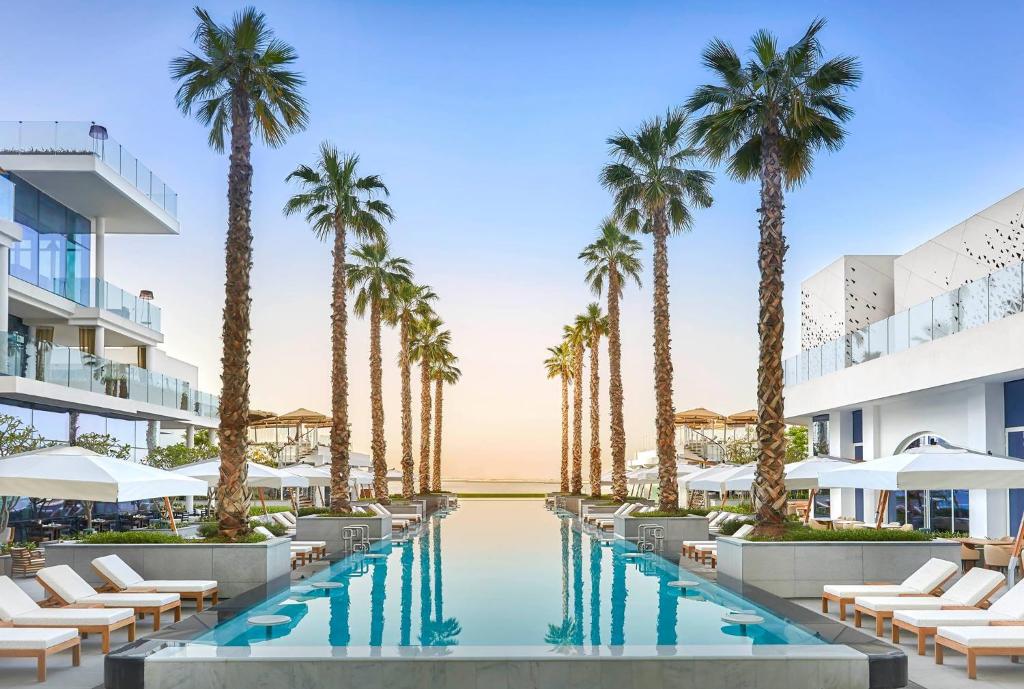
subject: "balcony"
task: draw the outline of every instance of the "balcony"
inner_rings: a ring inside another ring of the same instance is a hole
[[[191,413],[201,417],[216,419],[219,413],[219,397],[193,389],[188,382],[128,364],[114,362],[88,353],[76,348],[62,346],[43,341],[38,342],[14,333],[0,333],[0,337],[7,342],[6,357],[0,363],[0,375],[16,376],[81,390]]]
[[[123,317],[137,324],[161,333],[161,309],[151,303],[150,299],[145,299],[128,292],[108,282],[97,279],[94,282],[95,306],[99,308]]]
[[[957,289],[949,291],[887,318],[789,358],[783,362],[785,386],[794,386],[846,368],[896,353],[989,323],[1002,320],[1024,311],[1024,271],[1020,262],[994,272]]]

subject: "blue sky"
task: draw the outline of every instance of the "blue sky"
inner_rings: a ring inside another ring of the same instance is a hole
[[[389,185],[398,219],[391,231],[393,246],[443,298],[439,308],[453,330],[466,380],[448,396],[451,423],[446,437],[455,476],[550,476],[558,455],[558,389],[544,379],[539,363],[565,323],[590,300],[576,256],[610,206],[597,180],[609,135],[681,102],[708,76],[699,63],[700,49],[716,35],[744,49],[751,33],[765,26],[792,43],[816,13],[830,20],[822,39],[828,52],[860,55],[865,80],[849,99],[856,112],[844,150],[819,157],[810,183],[786,197],[788,352],[798,346],[798,282],[843,253],[901,253],[1021,186],[1020,90],[1016,82],[1024,61],[1017,34],[1024,8],[926,2],[724,3],[260,2],[277,34],[297,47],[311,111],[311,126],[279,150],[256,150],[253,405],[281,412],[300,405],[327,410],[329,251],[296,219],[279,214],[289,191],[283,178],[297,163],[309,161],[323,138],[360,153],[366,171],[380,173]],[[200,364],[203,388],[217,389],[227,160],[206,148],[204,131],[176,111],[166,62],[189,44],[194,21],[189,3],[39,2],[0,7],[7,57],[0,73],[0,119],[95,120],[180,192],[181,237],[110,240],[107,278],[131,290],[151,288],[162,306],[169,353]],[[699,213],[692,233],[673,239],[670,256],[676,407],[705,406],[727,413],[753,407],[756,357],[756,185],[738,185],[719,174],[713,208]],[[629,447],[634,451],[652,436],[649,289],[627,291],[623,319]],[[366,324],[352,323],[354,443],[368,442]],[[389,463],[398,463],[397,374],[386,371]],[[224,20],[240,4],[213,2],[204,5]],[[386,342],[388,362],[396,348],[393,335]]]

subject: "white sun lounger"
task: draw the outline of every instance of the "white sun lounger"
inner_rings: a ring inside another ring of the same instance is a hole
[[[383,517],[390,517],[392,522],[392,530],[406,530],[411,524],[411,520],[393,515],[379,504],[377,503],[368,503],[368,508],[377,515]]]
[[[597,527],[602,529],[613,528],[614,522],[616,516],[626,516],[641,508],[644,504],[637,502],[627,502],[622,505],[610,515],[603,514],[594,516],[592,523]]]
[[[92,566],[109,585],[111,592],[138,592],[177,593],[181,598],[194,600],[197,612],[204,610],[204,599],[210,597],[212,606],[218,604],[218,582],[213,580],[146,580],[116,555],[109,555],[92,560]]]
[[[953,650],[966,655],[967,675],[969,679],[977,679],[977,656],[1017,656],[1024,655],[1024,623],[1009,623],[1005,625],[987,626],[965,626],[939,627],[935,638],[935,664],[943,664],[945,649]]]
[[[857,596],[892,596],[931,595],[960,570],[957,564],[936,558],[931,558],[900,584],[846,584],[824,585],[822,597],[822,612],[829,613],[829,600],[838,603],[840,620],[846,620],[846,606],[853,603]]]
[[[327,541],[299,541],[291,540],[291,546],[307,547],[311,548],[314,555],[321,558],[326,555]],[[255,526],[254,531],[262,535],[267,539],[276,538],[272,532],[262,526]]]
[[[874,617],[876,635],[883,636],[885,619],[891,619],[895,611],[912,610],[934,610],[976,608],[1004,586],[1004,576],[997,571],[976,567],[966,573],[945,592],[940,596],[857,596],[854,602],[854,625],[860,628],[863,615]]]
[[[907,631],[918,635],[918,655],[925,655],[927,636],[935,636],[939,627],[970,626],[983,626],[993,624],[1024,623],[1024,582],[1018,584],[998,598],[988,609],[966,610],[901,610],[894,613],[892,624],[892,637],[894,643],[898,643],[900,631]]]
[[[98,593],[68,565],[57,565],[40,569],[37,575],[37,581],[50,596],[50,600],[62,605],[98,605],[111,608],[131,608],[139,615],[151,614],[153,618],[153,631],[159,631],[163,612],[172,611],[175,623],[181,620],[181,597],[175,593]]]
[[[285,528],[288,533],[293,534],[295,533],[295,525],[280,513],[273,513],[269,516],[274,522]]]
[[[21,627],[75,627],[79,632],[100,634],[102,639],[102,653],[109,653],[111,632],[127,627],[128,641],[134,641],[136,625],[133,608],[80,607],[70,608],[42,608],[24,591],[8,577],[0,575],[0,623]]]
[[[46,663],[48,656],[68,649],[72,650],[72,665],[76,667],[80,665],[80,637],[77,629],[63,628],[26,628],[6,627],[0,624],[0,657],[28,657],[37,659],[37,681],[42,682],[46,680]]]

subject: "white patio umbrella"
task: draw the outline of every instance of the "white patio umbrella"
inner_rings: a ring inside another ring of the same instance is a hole
[[[787,490],[793,490],[814,489],[818,487],[819,474],[851,465],[850,461],[821,456],[786,464],[784,470],[784,479]],[[742,471],[736,473],[726,480],[726,488],[731,491],[751,491],[756,474],[756,464],[749,464],[744,466]]]
[[[304,488],[310,485],[306,478],[283,470],[256,463],[251,461],[247,461],[247,478],[246,485],[251,488],[256,488],[265,514],[268,512],[264,495],[264,489]],[[219,482],[221,459],[216,459],[187,465],[174,469],[173,473],[182,474],[204,481],[211,487],[216,487]]]
[[[723,493],[728,492],[725,482],[752,465],[740,465],[730,464],[716,466],[716,467],[689,475],[684,482],[688,490],[705,490]]]
[[[10,455],[0,462],[0,494],[39,498],[54,498],[92,502],[126,502],[163,497],[172,528],[176,532],[169,496],[184,496],[205,495],[208,487],[202,481],[138,463],[105,456],[79,446],[57,446]]]
[[[403,473],[399,470],[393,469],[386,472],[386,478],[390,481],[399,481],[403,479]]]
[[[856,488],[880,490],[876,527],[880,527],[888,503],[890,490],[932,490],[1024,488],[1024,461],[963,449],[937,446],[914,449],[892,456],[855,464],[822,474],[819,481],[822,488]],[[1008,579],[1012,586],[1024,541],[1024,520],[1022,520],[1014,545],[1008,573]]]
[[[304,464],[299,464],[281,468],[283,471],[306,479],[310,487],[329,487],[331,484],[331,476],[326,467],[316,467]]]

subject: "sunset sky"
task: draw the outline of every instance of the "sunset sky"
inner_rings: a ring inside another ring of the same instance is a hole
[[[390,229],[393,251],[413,261],[417,279],[435,288],[463,370],[463,382],[446,393],[446,474],[466,478],[552,478],[558,473],[560,387],[544,376],[545,347],[558,343],[562,327],[591,300],[577,256],[611,206],[596,177],[607,158],[606,137],[680,103],[709,76],[699,63],[700,50],[716,35],[744,49],[752,32],[767,27],[791,44],[814,17],[808,3],[437,2],[260,2],[277,34],[297,48],[311,114],[310,127],[278,150],[255,150],[252,406],[281,413],[302,405],[328,413],[330,254],[298,217],[285,219],[280,211],[290,191],[283,178],[299,163],[311,162],[322,139],[361,155],[364,173],[379,173],[391,189],[397,220]],[[787,196],[787,355],[798,347],[798,282],[843,253],[900,253],[1021,186],[1020,87],[1005,78],[1024,69],[1018,36],[1024,9],[949,3],[823,2],[812,7],[830,22],[822,37],[827,52],[860,55],[865,78],[849,100],[856,112],[844,150],[819,157],[810,183]],[[0,120],[95,120],[180,193],[181,236],[109,238],[107,279],[129,290],[152,289],[162,309],[167,352],[199,365],[202,389],[218,391],[227,159],[209,149],[201,126],[176,112],[167,62],[188,46],[195,21],[188,3],[104,2],[101,14],[93,3],[36,1],[0,7],[6,57],[0,72]],[[756,187],[717,177],[714,208],[698,212],[692,233],[670,240],[675,407],[704,406],[726,414],[754,407],[756,348]],[[622,324],[628,452],[650,445],[653,431],[649,242],[645,239],[645,285],[626,289]],[[351,412],[354,450],[369,446],[368,325],[353,319],[350,323]],[[385,331],[385,388],[389,466],[398,465],[400,438],[396,332]],[[240,3],[209,2],[214,16],[225,21]]]

